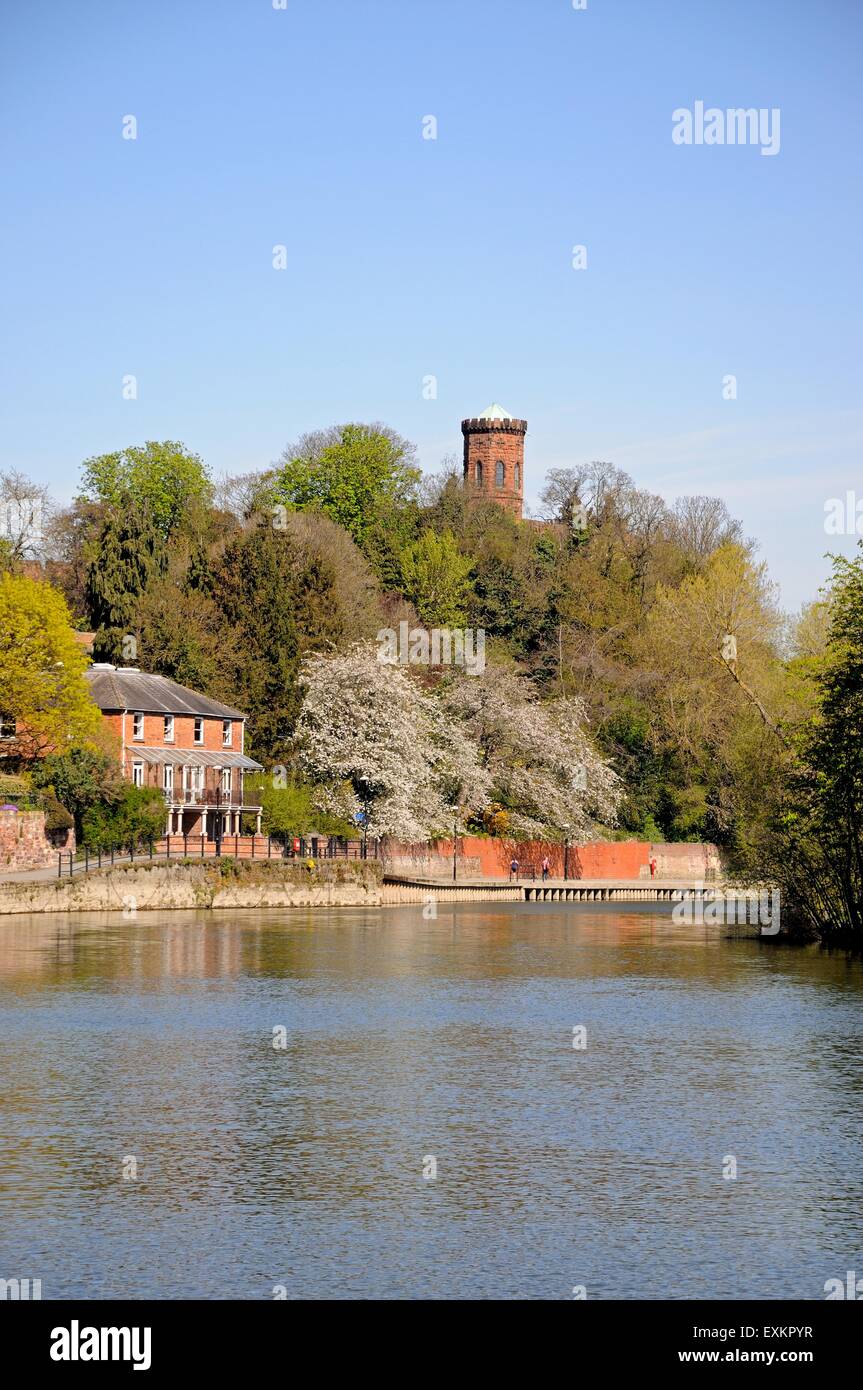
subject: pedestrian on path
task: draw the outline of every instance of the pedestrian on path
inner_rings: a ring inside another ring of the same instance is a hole
[[[517,858],[513,857],[510,864],[510,879],[518,879],[519,863]]]
[[[650,875],[651,879],[655,878],[657,866],[657,861],[655,856],[650,858],[649,864],[650,870]]]
[[[543,882],[549,877],[550,862],[548,856],[545,856],[542,861],[541,865]]]

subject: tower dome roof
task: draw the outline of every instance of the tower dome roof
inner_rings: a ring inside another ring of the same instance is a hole
[[[489,419],[508,420],[513,418],[499,403],[492,403],[476,418],[483,419]]]

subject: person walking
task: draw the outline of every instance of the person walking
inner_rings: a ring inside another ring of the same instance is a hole
[[[544,881],[549,877],[550,863],[548,856],[545,856],[542,861],[541,865],[542,873],[542,880]]]
[[[655,856],[651,857],[649,863],[651,880],[655,878],[657,866],[657,861]]]
[[[519,862],[517,858],[513,857],[510,864],[510,879],[518,879]]]

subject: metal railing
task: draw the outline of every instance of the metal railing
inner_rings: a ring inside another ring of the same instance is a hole
[[[85,846],[76,851],[58,852],[58,878],[113,865],[117,862],[128,862],[134,864],[137,860],[172,859],[211,858],[311,860],[354,859],[361,860],[383,858],[380,840],[351,840],[328,836],[288,836],[284,839],[261,835],[224,835],[217,839],[198,834],[185,833],[149,840],[143,844],[123,845],[117,844],[93,850]]]

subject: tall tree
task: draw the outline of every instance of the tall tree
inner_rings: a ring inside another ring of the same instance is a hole
[[[70,615],[63,597],[47,583],[8,574],[0,574],[0,716],[3,720],[8,753],[21,763],[29,763],[48,752],[62,750],[77,740],[84,740],[98,732],[102,720],[83,674],[90,660],[76,641],[70,623]]]
[[[115,510],[131,506],[147,515],[153,527],[165,540],[182,527],[193,527],[198,512],[212,503],[213,486],[202,460],[181,443],[173,441],[148,441],[142,446],[131,446],[119,451],[90,458],[84,462],[81,495],[84,500],[100,502]]]

